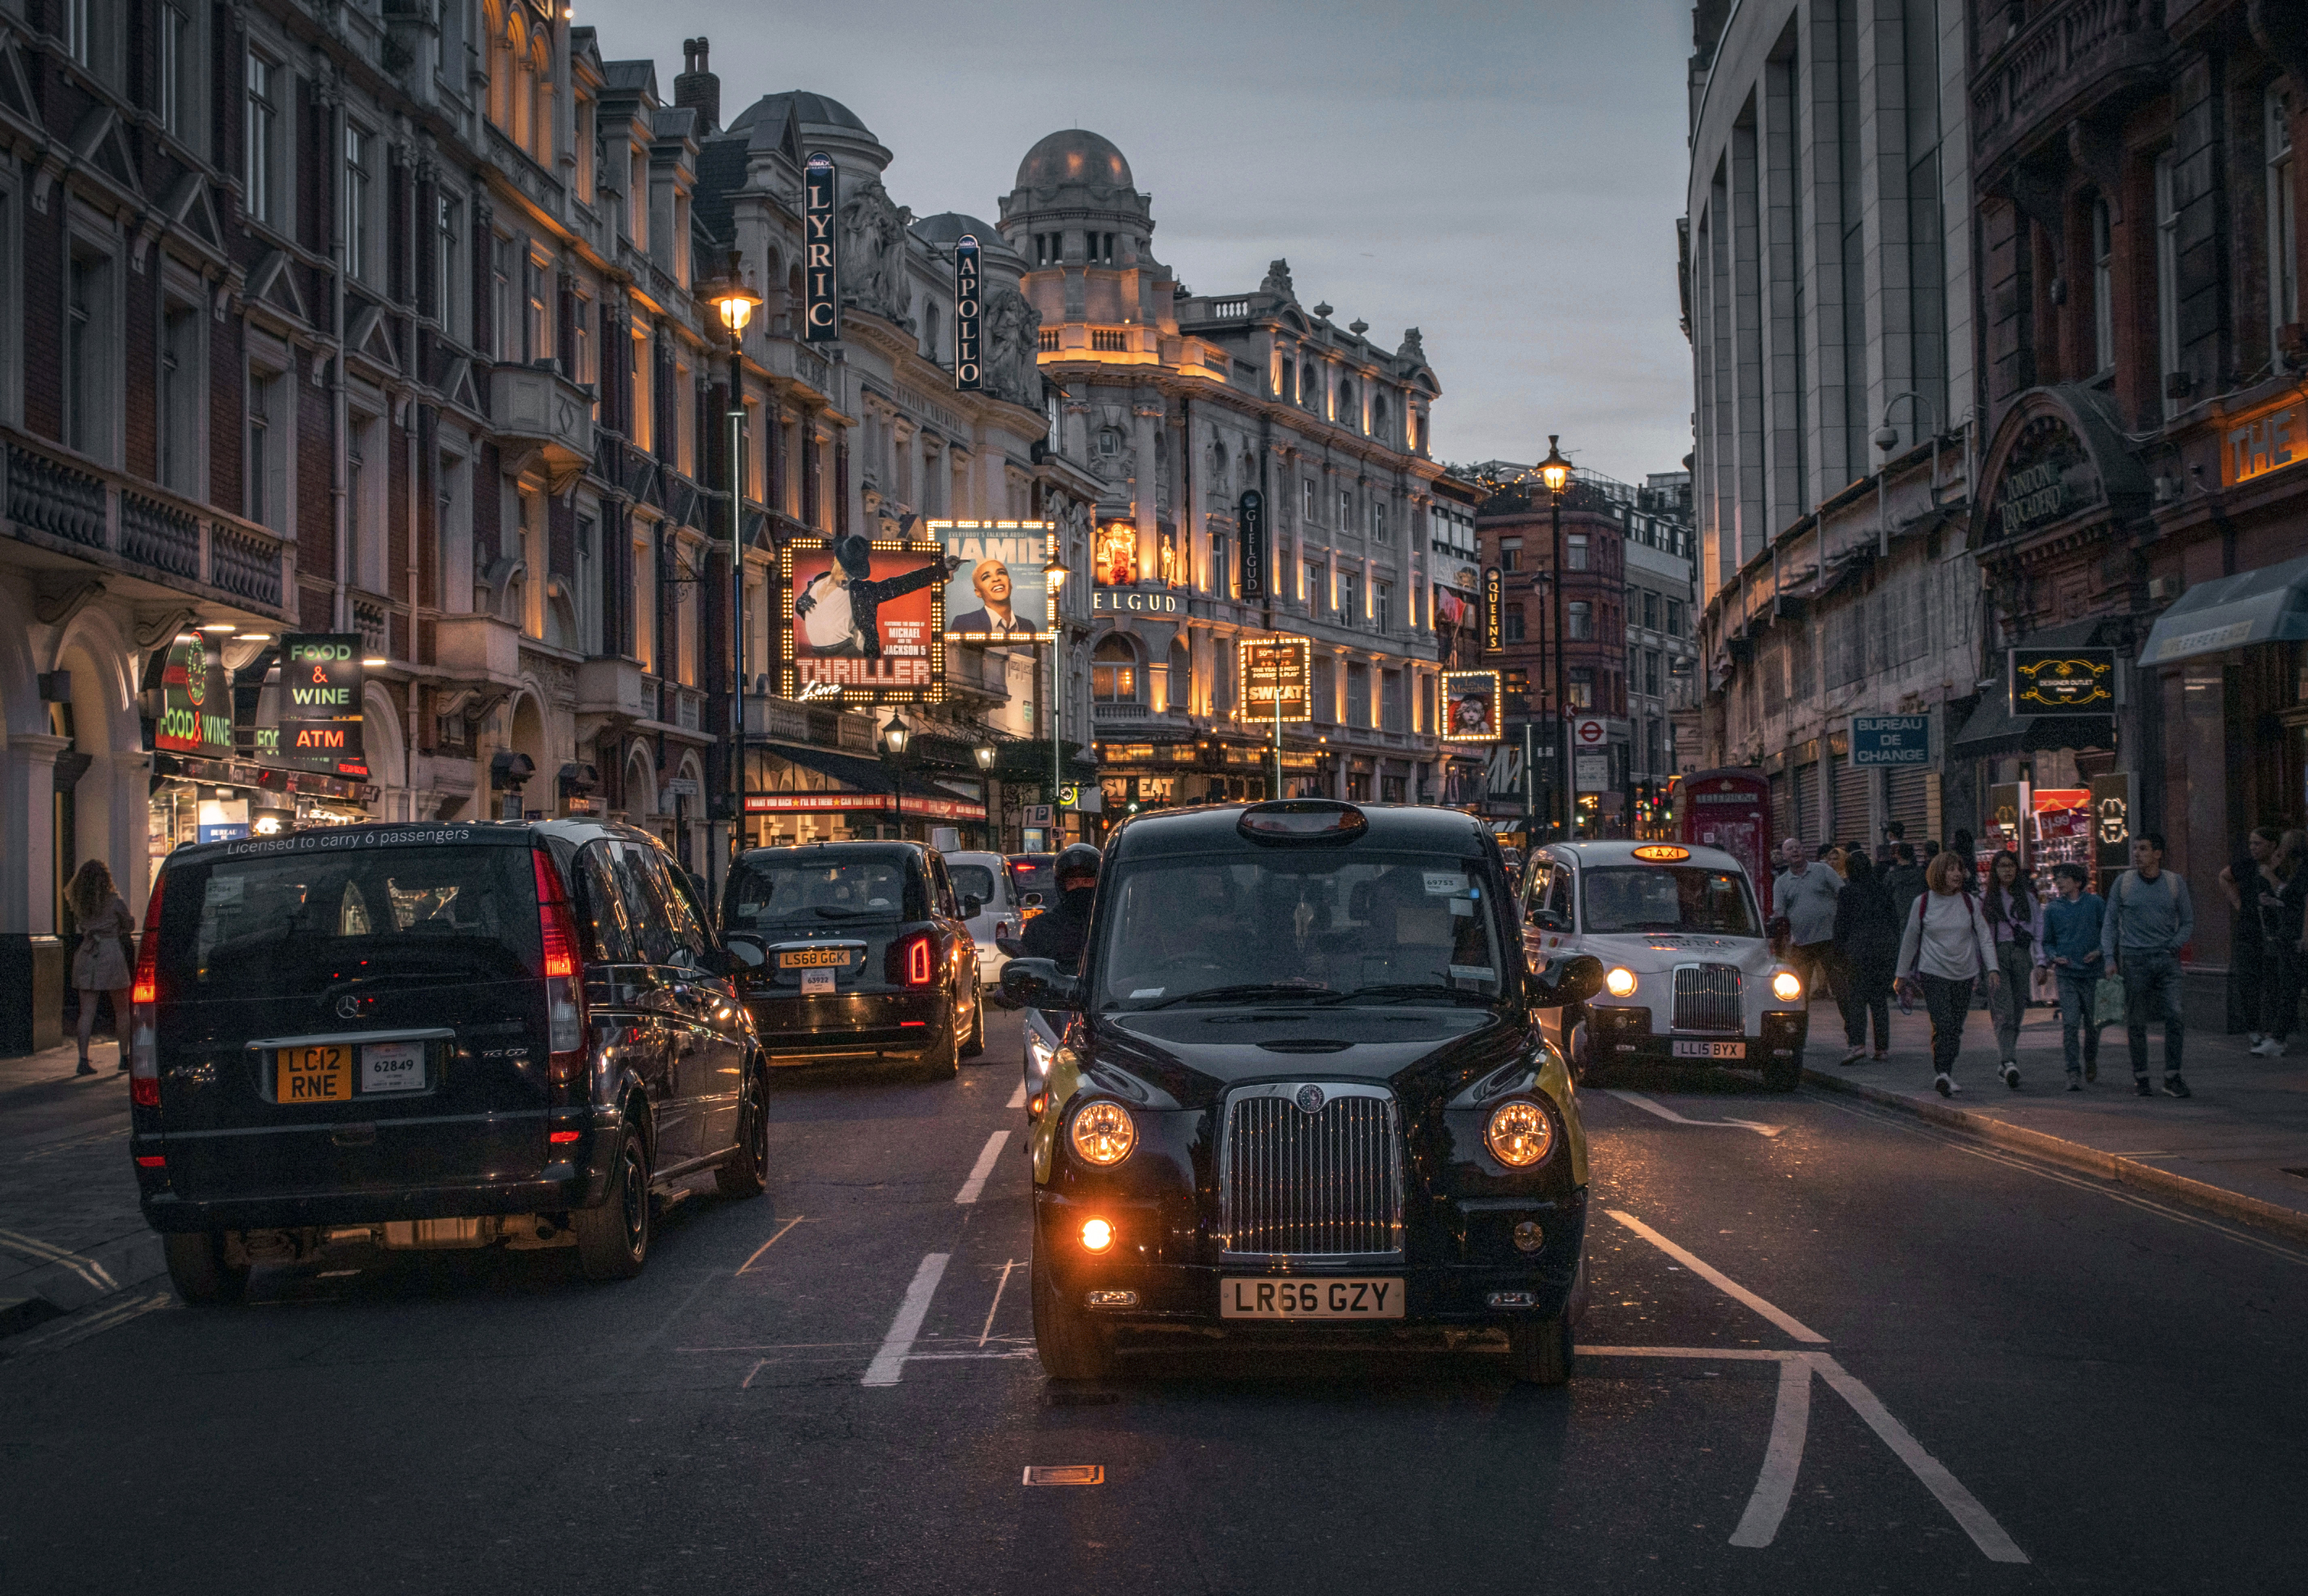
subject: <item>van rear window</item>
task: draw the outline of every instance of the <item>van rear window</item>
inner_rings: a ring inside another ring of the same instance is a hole
[[[533,865],[527,849],[441,845],[277,855],[186,866],[169,872],[164,892],[159,968],[166,989],[238,988],[251,996],[306,990],[357,976],[452,974],[462,970],[482,979],[508,979],[530,973],[540,957]]]

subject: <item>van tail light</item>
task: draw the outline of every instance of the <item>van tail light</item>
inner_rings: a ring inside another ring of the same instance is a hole
[[[163,893],[166,874],[153,881],[132,983],[128,1049],[132,1102],[134,1107],[159,1108],[159,1100],[157,1060],[158,957]]]
[[[588,1024],[575,917],[556,867],[548,853],[540,849],[532,851],[538,902],[549,1038],[549,1079],[555,1085],[566,1085],[584,1073]]]
[[[896,945],[892,953],[893,979],[907,988],[925,988],[935,985],[937,971],[935,939],[932,933],[925,931],[909,935]]]

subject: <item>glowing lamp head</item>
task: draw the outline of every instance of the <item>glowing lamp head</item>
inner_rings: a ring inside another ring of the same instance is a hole
[[[1081,1232],[1082,1244],[1086,1250],[1095,1253],[1101,1253],[1110,1247],[1113,1242],[1113,1229],[1107,1221],[1094,1218],[1084,1222]]]
[[[1054,556],[1042,570],[1050,591],[1055,595],[1062,590],[1069,574],[1068,569],[1060,559]]]
[[[1549,435],[1550,448],[1547,457],[1537,468],[1540,478],[1551,493],[1560,494],[1566,486],[1572,471],[1572,463],[1561,454],[1557,446],[1560,435]]]
[[[1605,978],[1605,988],[1612,996],[1623,998],[1632,996],[1636,989],[1637,979],[1633,971],[1624,967],[1615,967],[1608,971]]]
[[[1775,998],[1783,1003],[1794,1003],[1803,996],[1803,987],[1801,979],[1794,971],[1782,970],[1771,978],[1771,989]]]
[[[723,325],[734,337],[742,333],[754,311],[764,302],[745,282],[741,257],[732,251],[726,276],[713,286],[709,297]]]

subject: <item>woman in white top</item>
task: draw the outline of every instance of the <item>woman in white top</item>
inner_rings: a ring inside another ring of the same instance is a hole
[[[88,1056],[99,996],[108,993],[113,1002],[115,1035],[119,1044],[119,1070],[129,1068],[127,1035],[130,1020],[131,976],[127,939],[137,929],[133,916],[103,861],[92,858],[82,863],[66,885],[65,899],[81,937],[73,960],[72,977],[79,999],[77,1074],[97,1074]]]
[[[1919,981],[1933,1026],[1932,1049],[1936,1089],[1943,1097],[1957,1092],[1951,1074],[1976,980],[1984,975],[1993,995],[2000,978],[1994,946],[1980,906],[1970,889],[1968,861],[1951,850],[1935,855],[1925,875],[1927,890],[1905,917],[1897,971],[1902,985]]]

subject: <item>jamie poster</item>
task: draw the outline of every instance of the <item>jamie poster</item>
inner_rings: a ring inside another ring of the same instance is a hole
[[[1029,643],[1048,639],[1051,625],[1049,592],[1044,569],[1051,555],[1052,523],[1042,522],[932,522],[928,531],[940,543],[951,566],[943,594],[944,637],[960,643]]]
[[[937,545],[925,542],[870,542],[861,536],[838,539],[797,539],[785,547],[780,565],[790,608],[783,674],[786,697],[837,686],[851,703],[895,703],[934,700],[942,694],[943,593],[951,563]]]

